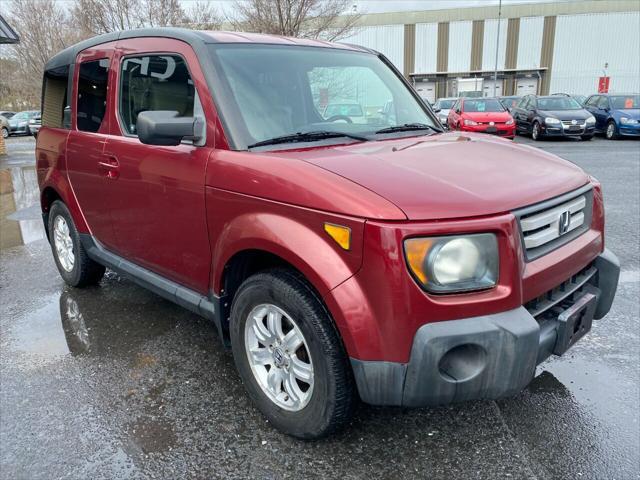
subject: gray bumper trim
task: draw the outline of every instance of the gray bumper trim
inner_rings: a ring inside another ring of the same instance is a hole
[[[556,322],[547,321],[540,325],[523,306],[513,310],[496,314],[457,320],[430,323],[419,328],[415,336],[409,362],[405,364],[380,361],[363,361],[351,358],[351,362],[359,393],[363,401],[372,404],[416,407],[441,404],[474,399],[493,399],[515,394],[524,388],[533,378],[536,366],[552,354],[557,339]],[[609,311],[617,286],[619,264],[614,254],[607,250],[594,261],[599,271],[598,286],[600,293],[594,317],[601,318]]]

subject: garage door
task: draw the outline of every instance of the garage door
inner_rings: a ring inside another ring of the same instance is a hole
[[[494,82],[493,80],[484,80],[483,85],[483,96],[485,97],[502,96],[502,87],[503,81],[499,79]],[[494,94],[494,83],[495,83],[496,87]]]
[[[418,93],[420,97],[426,100],[432,104],[435,103],[435,94],[436,82],[415,82],[415,88]]]
[[[537,94],[538,78],[518,78],[516,81],[516,88],[515,95],[520,96],[531,94]]]

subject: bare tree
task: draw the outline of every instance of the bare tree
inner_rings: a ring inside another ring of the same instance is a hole
[[[3,66],[13,65],[12,69],[2,67],[2,95],[3,103],[11,101],[17,108],[34,107],[39,104],[43,67],[47,60],[57,52],[75,43],[81,39],[70,25],[68,14],[53,0],[13,0],[10,5],[10,9],[7,19],[19,34],[21,42],[17,44],[3,47],[5,60]]]
[[[336,40],[350,36],[354,31],[360,15],[349,11],[350,0],[238,0],[235,5],[236,16],[228,20],[235,30],[240,30],[297,37],[332,40]]]
[[[183,26],[193,28],[205,28],[210,29],[217,28],[223,23],[209,0],[197,2],[187,11],[184,10],[179,0],[75,0],[72,12],[82,31],[88,35],[93,35],[115,31],[146,27]]]

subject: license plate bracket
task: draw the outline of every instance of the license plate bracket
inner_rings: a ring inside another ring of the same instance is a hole
[[[486,130],[487,133],[497,133],[497,128],[494,126],[488,126]]]
[[[555,344],[553,353],[556,355],[562,355],[570,348],[581,338],[590,331],[597,303],[597,296],[592,293],[584,293],[576,302],[561,313],[558,317],[557,339]]]

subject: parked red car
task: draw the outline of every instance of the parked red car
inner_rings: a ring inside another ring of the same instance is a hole
[[[37,167],[43,216],[55,261],[62,278],[74,288],[99,283],[107,267],[214,322],[223,345],[231,347],[238,371],[250,397],[274,426],[293,436],[314,439],[348,423],[358,397],[371,404],[415,407],[514,394],[531,382],[537,365],[552,354],[561,355],[609,311],[616,290],[619,268],[616,257],[604,247],[604,211],[601,185],[576,166],[550,154],[477,134],[443,133],[437,118],[385,56],[360,47],[253,34],[200,32],[171,28],[110,33],[81,43],[59,53],[47,63],[44,76],[42,127],[37,138]],[[361,104],[367,122],[354,122],[348,111],[326,118],[321,115],[329,103]],[[387,104],[387,115],[377,113]]]
[[[497,98],[460,98],[449,112],[448,119],[448,125],[450,130],[455,130],[486,133],[493,134],[512,139],[515,137],[515,123],[510,113]]]

